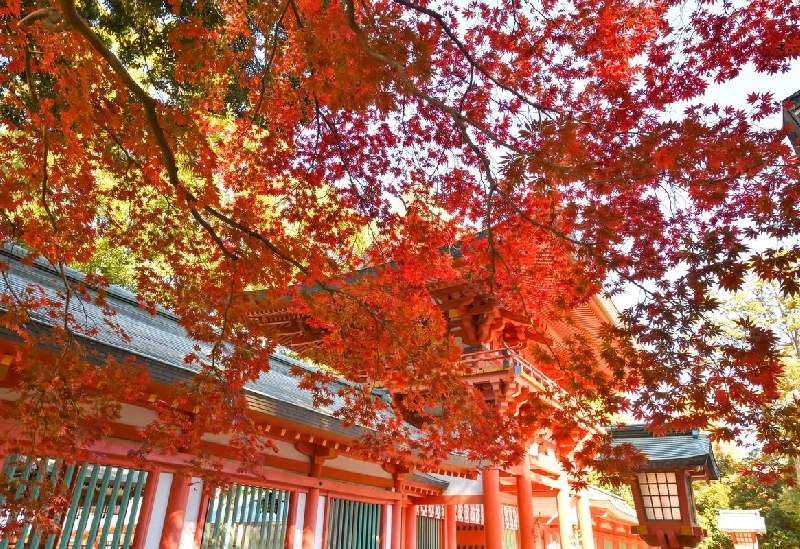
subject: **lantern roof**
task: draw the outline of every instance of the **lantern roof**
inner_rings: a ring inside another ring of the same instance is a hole
[[[789,132],[788,136],[797,153],[800,154],[800,89],[796,93],[786,99],[783,111],[783,120],[784,126],[788,128]]]
[[[646,456],[647,462],[639,467],[640,470],[691,467],[703,467],[709,479],[718,480],[720,473],[713,454],[711,443],[708,437],[697,430],[692,430],[671,432],[661,435],[653,435],[642,423],[610,428],[613,439],[613,445],[618,446],[624,443],[628,443],[634,446]]]
[[[766,533],[765,520],[760,514],[760,510],[719,510],[719,514],[717,524],[719,530],[726,533],[743,532],[751,532],[761,534]]]

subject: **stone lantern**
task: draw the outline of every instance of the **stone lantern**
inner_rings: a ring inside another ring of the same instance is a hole
[[[716,480],[720,477],[708,438],[697,431],[676,432],[656,437],[641,425],[630,425],[612,429],[614,444],[630,443],[641,451],[647,458],[647,462],[635,470],[635,482],[631,484],[639,525],[632,527],[632,533],[639,535],[647,544],[654,547],[673,548],[695,547],[707,534],[697,523],[692,485],[694,479]]]
[[[758,510],[720,510],[718,518],[718,529],[723,532],[729,534],[732,538],[735,549],[759,549],[757,534],[766,534],[765,521]]]

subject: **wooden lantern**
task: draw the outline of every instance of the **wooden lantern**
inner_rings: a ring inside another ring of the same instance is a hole
[[[759,546],[757,534],[766,534],[765,521],[758,510],[719,510],[718,525],[719,530],[730,535],[733,541],[734,549],[758,549]]]
[[[611,430],[615,444],[631,443],[646,455],[648,461],[635,471],[635,482],[631,484],[639,525],[632,527],[632,533],[639,535],[647,544],[654,547],[673,548],[696,547],[707,533],[697,523],[692,485],[694,478],[717,479],[719,475],[708,438],[696,431],[688,431],[655,436],[638,424]]]

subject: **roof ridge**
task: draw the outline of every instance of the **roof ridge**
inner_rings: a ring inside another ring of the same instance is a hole
[[[135,306],[140,310],[146,310],[143,306],[146,302],[136,294],[116,284],[109,284],[104,290],[107,295],[119,301]],[[21,262],[32,253],[17,243],[13,242],[4,244],[0,250],[0,255]],[[87,274],[65,265],[64,270],[64,275],[73,282],[85,283],[90,290],[97,291],[101,288],[94,284],[86,283]],[[46,272],[57,277],[61,276],[57,268],[42,255],[38,255],[32,263],[32,267],[40,271]],[[160,316],[178,323],[180,317],[170,310],[156,303],[155,308],[156,314],[151,316]]]

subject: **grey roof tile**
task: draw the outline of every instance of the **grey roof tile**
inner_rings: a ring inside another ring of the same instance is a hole
[[[719,478],[719,473],[709,438],[696,430],[669,433],[662,436],[655,436],[645,429],[644,425],[636,424],[611,429],[614,447],[626,442],[634,446],[647,456],[648,462],[642,469],[649,468],[691,466],[703,465],[707,467],[711,478],[715,480]]]
[[[167,384],[190,379],[199,369],[199,365],[186,363],[184,359],[190,353],[206,354],[210,348],[209,344],[199,342],[189,337],[175,315],[160,307],[153,316],[141,306],[135,295],[121,288],[112,286],[107,291],[107,301],[116,314],[110,317],[96,304],[76,299],[70,302],[70,311],[83,327],[97,329],[96,334],[87,338],[102,355],[111,354],[121,359],[132,353],[148,368],[153,379]],[[357,427],[346,427],[332,415],[344,402],[335,396],[332,407],[315,407],[311,393],[298,387],[298,378],[289,373],[292,366],[309,369],[308,365],[277,353],[270,360],[270,370],[246,386],[251,406],[257,411],[287,419],[349,437],[357,437],[362,431]],[[30,287],[57,302],[63,302],[64,283],[55,268],[41,259],[36,259],[31,267],[18,262],[26,253],[20,247],[0,249],[0,260],[7,265],[5,281],[0,280],[0,294],[11,292],[21,295]],[[29,326],[35,331],[54,322],[42,309],[31,310],[31,317],[39,327]],[[86,277],[80,272],[67,268],[64,274],[73,282],[80,282]],[[105,320],[118,323],[128,337],[127,341],[109,327]],[[7,337],[15,337],[8,330],[0,330]]]
[[[142,305],[135,294],[115,286],[107,288],[107,302],[117,314],[111,318],[96,304],[75,300],[71,302],[70,310],[85,327],[94,327],[98,332],[88,340],[103,356],[110,354],[121,360],[132,353],[148,368],[151,378],[160,383],[169,384],[190,379],[200,368],[195,364],[187,364],[184,359],[190,353],[205,354],[211,345],[191,339],[178,321],[178,317],[162,307],[157,307],[155,315],[150,314]],[[274,354],[270,360],[270,370],[246,386],[249,406],[255,411],[282,418],[350,438],[358,438],[363,432],[363,428],[356,426],[345,426],[333,413],[344,404],[343,399],[335,396],[333,405],[329,407],[315,406],[311,392],[298,388],[298,378],[290,373],[290,368],[313,369],[310,365],[281,354]],[[54,267],[42,259],[36,259],[31,267],[19,262],[27,253],[19,247],[0,248],[0,261],[7,264],[6,284],[0,281],[0,294],[12,291],[19,294],[32,287],[39,288],[49,299],[64,302],[59,293],[64,291],[63,281]],[[36,322],[28,328],[42,331],[54,322],[42,310],[33,310],[31,318]],[[411,480],[435,486],[446,486],[449,482],[418,472]],[[104,322],[105,317],[119,324],[130,340],[125,340]],[[64,274],[73,282],[85,280],[85,275],[67,267]],[[461,466],[473,465],[455,454],[448,462]],[[16,338],[12,332],[0,328],[0,333],[8,338]]]

